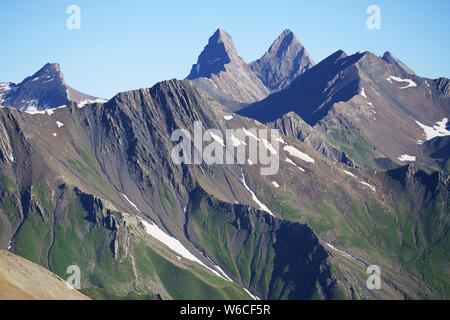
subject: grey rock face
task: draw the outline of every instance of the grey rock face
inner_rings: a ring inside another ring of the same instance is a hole
[[[25,110],[42,110],[57,107],[66,104],[70,101],[78,102],[87,101],[95,101],[97,98],[81,93],[73,89],[66,84],[59,64],[53,63],[48,63],[32,76],[25,79],[18,85],[11,83],[4,83],[0,84],[0,103],[11,106],[18,109]]]
[[[192,69],[187,79],[191,80],[199,87],[204,90],[225,106],[231,110],[237,110],[250,103],[261,100],[267,96],[269,92],[261,81],[245,62],[242,58],[238,56],[232,40],[231,36],[219,28],[209,40],[207,45],[199,56],[197,63],[193,65]]]
[[[406,73],[415,75],[414,71],[401,61],[395,57],[394,56],[391,52],[388,51],[383,54],[382,59],[388,63],[394,65]]]
[[[312,127],[301,118],[295,112],[289,112],[282,117],[268,124],[269,126],[279,130],[284,135],[295,138],[309,145],[323,155],[328,158],[334,161],[338,161],[344,163],[349,166],[353,167],[354,164],[347,154],[334,146],[329,142],[325,133],[316,128]]]
[[[281,35],[277,38],[266,53],[259,59],[249,64],[251,68],[257,75],[271,92],[276,92],[289,86],[290,84],[295,78],[314,66],[314,63],[306,50],[295,36],[292,31],[287,29],[283,31]]]

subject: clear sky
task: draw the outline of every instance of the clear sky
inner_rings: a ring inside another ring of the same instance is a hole
[[[67,84],[85,93],[109,99],[117,92],[151,86],[162,80],[186,77],[209,38],[217,28],[221,27],[233,37],[238,53],[248,62],[255,60],[265,52],[276,37],[286,28],[291,29],[307,49],[316,63],[341,48],[348,54],[367,50],[380,55],[389,50],[421,76],[435,78],[442,76],[450,77],[450,0],[310,0],[237,0],[216,1],[212,0],[167,0],[163,1],[143,0],[45,0],[31,1],[21,0],[9,1],[1,0],[0,5],[0,81],[10,81],[18,83],[41,68],[47,62],[60,62]],[[369,30],[366,26],[366,8],[373,3],[381,8],[381,30]],[[81,30],[69,30],[66,26],[67,15],[66,10],[69,5],[78,5],[81,10]]]

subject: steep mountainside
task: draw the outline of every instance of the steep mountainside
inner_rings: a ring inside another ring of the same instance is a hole
[[[19,84],[7,83],[0,83],[0,105],[7,105],[19,109],[34,112],[41,110],[53,108],[64,105],[71,101],[83,104],[96,101],[97,98],[81,93],[73,89],[66,84],[59,64],[47,64],[32,76],[25,79]],[[97,101],[104,101],[100,99]]]
[[[448,244],[449,177],[443,173],[426,173],[410,166],[392,172],[352,169],[328,159],[303,142],[284,136],[274,139],[254,136],[250,129],[269,129],[264,124],[232,114],[189,81],[171,81],[161,82],[152,88],[120,93],[106,103],[89,104],[80,109],[75,103],[40,114],[31,114],[6,107],[0,110],[0,242],[4,248],[39,264],[63,278],[68,265],[79,265],[82,271],[82,291],[95,298],[122,297],[164,299],[250,299],[249,292],[261,298],[276,299],[390,298],[449,297],[449,288],[445,281],[448,259],[438,254]],[[177,165],[171,161],[171,133],[181,127],[193,133],[196,120],[205,127],[219,130],[206,136],[217,147],[231,149],[239,146],[245,150],[244,164],[219,164]],[[279,170],[273,175],[261,175],[262,164],[251,162],[250,148],[255,140],[261,142],[258,148],[279,160]],[[383,270],[383,291],[368,290],[366,286],[366,266],[378,264]],[[228,140],[217,137],[227,129],[241,129],[242,134]]]
[[[295,36],[292,31],[287,29],[283,31],[281,35],[277,38],[266,53],[259,59],[249,64],[250,67],[261,80],[268,89],[272,92],[276,92],[281,90],[287,88],[294,79],[312,67],[314,63],[306,50]]]
[[[329,141],[360,165],[372,167],[386,166],[392,160],[400,164],[410,161],[416,161],[430,166],[436,163],[422,151],[422,143],[438,136],[450,135],[447,122],[450,115],[450,100],[448,94],[448,79],[443,78],[434,80],[422,78],[411,74],[407,74],[399,68],[368,52],[348,56],[342,51],[338,51],[297,78],[289,88],[271,95],[261,102],[256,102],[238,113],[265,122],[272,122],[289,112],[293,111],[311,126],[327,135]]]
[[[237,53],[231,36],[221,29],[218,29],[211,37],[198,59],[197,63],[193,65],[190,73],[187,78],[195,83],[195,85],[204,90],[222,104],[231,110],[237,110],[251,103],[265,98],[268,94],[268,90],[257,76]]]
[[[25,259],[4,250],[0,249],[0,300],[88,300],[89,298],[81,294],[76,290],[68,288],[66,282],[42,267]]]

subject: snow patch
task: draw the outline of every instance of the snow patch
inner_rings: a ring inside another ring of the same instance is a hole
[[[242,181],[244,186],[250,193],[254,202],[258,204],[261,210],[266,212],[273,216],[275,215],[270,211],[268,207],[263,204],[257,197],[255,194],[248,186],[245,179],[244,173],[242,173],[242,176],[241,181]]]
[[[363,181],[360,182],[360,183],[367,186],[373,191],[375,192],[376,190],[376,188],[368,183]]]
[[[345,257],[350,259],[357,260],[357,259],[343,251],[338,249],[337,248],[330,244],[325,242],[325,244],[333,250],[339,253]]]
[[[364,97],[365,98],[367,98],[367,96],[365,92],[365,90],[366,89],[362,88],[360,95]]]
[[[56,121],[56,123],[58,127],[59,128],[65,125],[61,122],[60,121]]]
[[[260,140],[256,135],[244,128],[243,129],[244,133],[248,136],[253,138],[258,141],[260,141]]]
[[[290,146],[286,146],[282,149],[287,152],[292,156],[300,159],[306,162],[313,163],[316,161],[308,155],[302,152],[294,147]]]
[[[121,193],[122,196],[126,199],[129,204],[135,208],[138,212],[142,213],[138,208],[125,194]]]
[[[344,173],[355,178],[357,178],[354,174],[346,170],[342,170]]]
[[[390,84],[391,83],[393,82],[389,80],[393,80],[397,82],[407,82],[408,84],[406,86],[402,87],[399,88],[401,89],[405,89],[411,87],[415,87],[418,85],[415,82],[410,79],[403,79],[398,77],[392,76],[390,76],[387,78]]]
[[[185,247],[183,245],[180,241],[173,237],[169,235],[159,228],[153,221],[150,223],[139,217],[137,217],[144,226],[145,232],[165,245],[170,249],[180,256],[186,259],[197,263],[201,265],[209,270],[222,279],[230,281],[215,270],[209,267],[202,262],[197,258]]]
[[[275,188],[279,188],[279,184],[275,181],[272,181],[272,185],[273,184]]]
[[[226,115],[225,114],[224,119],[228,121],[233,119],[233,116],[231,115]]]
[[[280,137],[279,137],[275,139],[277,141],[283,144],[288,144]]]
[[[256,300],[260,300],[261,299],[251,293],[250,291],[245,288],[243,288],[246,293],[249,294],[252,299]]]
[[[436,137],[450,136],[450,130],[447,130],[448,120],[448,118],[444,118],[440,121],[437,121],[436,124],[431,127],[427,126],[423,124],[418,121],[415,121],[424,131],[426,137],[426,141],[430,140]],[[419,141],[422,142],[423,144],[423,141]]]
[[[52,133],[52,134],[55,138],[57,135],[57,133]]]
[[[305,172],[306,172],[305,169],[304,169],[301,167],[296,165],[290,158],[286,157],[285,161],[292,165],[297,166],[300,171]]]
[[[77,103],[78,108],[81,108],[88,104],[99,103],[106,103],[107,101],[108,100],[100,99],[96,99],[94,100],[83,100]]]
[[[233,135],[231,135],[231,137],[232,143],[234,147],[237,147],[241,145],[246,145],[246,143],[240,140]]]
[[[220,137],[209,131],[207,131],[207,132],[213,140],[214,140],[220,144],[220,145],[225,146],[224,144],[224,140]]]
[[[416,161],[416,156],[406,155],[408,154],[404,154],[399,157],[398,156],[398,160],[403,161],[401,162],[405,162],[407,161],[412,162]]]
[[[277,151],[269,141],[265,139],[263,139],[264,146],[273,154],[276,155],[279,153]]]

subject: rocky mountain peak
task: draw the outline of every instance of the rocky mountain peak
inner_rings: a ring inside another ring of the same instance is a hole
[[[32,111],[47,109],[56,107],[67,104],[70,101],[80,102],[85,101],[95,101],[97,98],[84,94],[73,89],[65,83],[63,74],[59,63],[47,63],[33,75],[24,79],[20,84],[16,85],[11,83],[2,87],[9,90],[2,90],[0,100],[3,104],[11,106],[18,109]]]
[[[415,75],[415,72],[411,69],[405,64],[394,56],[390,51],[386,51],[381,58],[386,62],[390,64],[394,65],[400,69],[408,74],[412,74]]]
[[[197,63],[193,65],[190,73],[186,79],[194,81],[197,87],[205,91],[222,104],[231,110],[237,110],[248,104],[262,99],[267,96],[268,91],[262,82],[242,58],[238,56],[237,52],[232,39],[230,35],[221,29],[218,29],[209,39],[207,44],[199,56]]]
[[[231,36],[222,29],[218,29],[209,39],[207,44],[198,59],[197,63],[193,66],[187,79],[193,79],[201,77],[209,78],[213,74],[218,74],[222,71],[226,71],[224,65],[238,59],[237,53]]]
[[[271,92],[275,92],[286,88],[297,77],[312,67],[314,63],[306,50],[291,30],[285,29],[281,34],[273,43],[265,54],[259,59],[250,64],[251,68]]]

